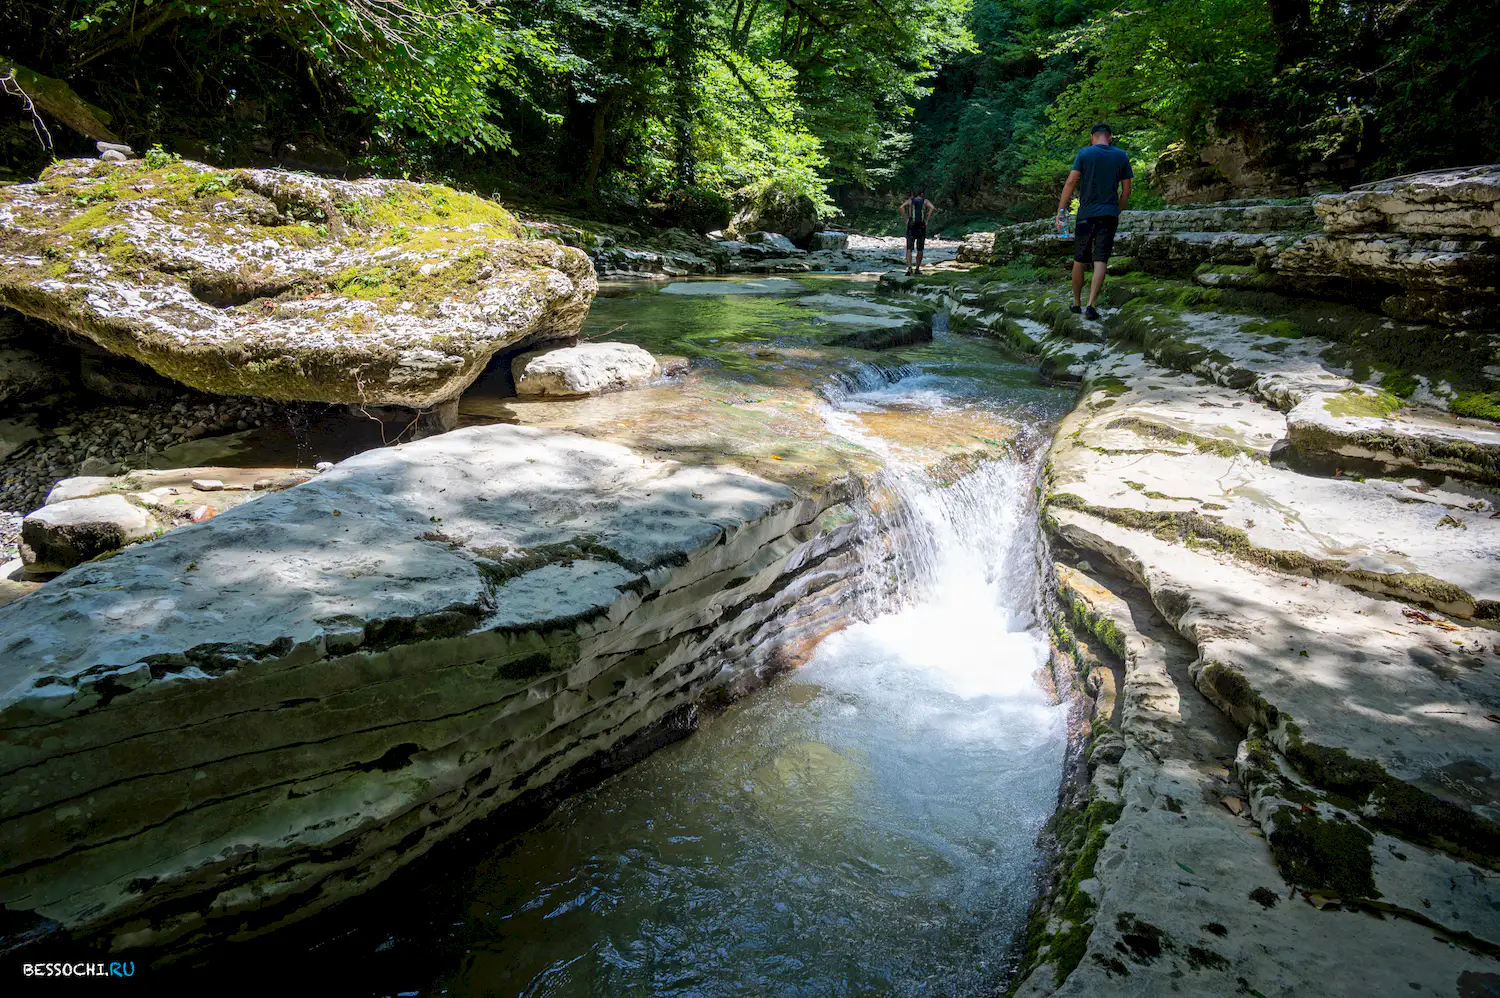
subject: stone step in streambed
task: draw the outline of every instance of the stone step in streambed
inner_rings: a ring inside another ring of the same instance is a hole
[[[0,898],[9,916],[8,944],[61,932],[118,947],[176,947],[250,936],[362,892],[454,832],[518,798],[598,766],[633,743],[681,735],[705,696],[737,694],[799,660],[813,639],[840,623],[842,583],[850,565],[848,516],[824,518],[849,486],[808,494],[734,469],[684,466],[583,437],[526,427],[477,427],[351,458],[314,480],[76,570],[0,610],[0,726]]]

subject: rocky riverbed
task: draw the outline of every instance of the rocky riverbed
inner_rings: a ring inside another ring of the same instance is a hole
[[[120,752],[102,727],[180,742],[189,730],[164,715],[186,704],[178,695],[203,696],[203,757],[168,781],[216,768],[240,683],[257,712],[287,710],[277,684],[300,685],[326,667],[343,677],[300,708],[326,735],[346,730],[351,754],[312,752],[301,784],[255,790],[262,802],[286,796],[285,815],[305,833],[246,824],[247,812],[220,809],[188,782],[188,801],[150,818],[124,798],[99,799],[98,817],[118,830],[49,855],[58,888],[43,898],[37,877],[15,870],[6,904],[33,905],[37,933],[64,927],[108,934],[123,946],[191,948],[291,921],[361,890],[487,812],[690,730],[697,701],[737,696],[804,657],[817,638],[846,619],[855,500],[879,460],[823,427],[820,391],[830,378],[894,345],[919,346],[931,339],[932,308],[875,294],[873,282],[825,289],[787,281],[746,288],[748,311],[764,318],[714,342],[646,323],[637,337],[654,351],[675,340],[692,366],[644,389],[554,401],[516,397],[507,363],[458,407],[467,429],[357,456],[289,490],[256,492],[223,468],[180,482],[142,472],[67,482],[62,506],[104,497],[133,504],[164,526],[173,503],[210,505],[235,492],[251,500],[62,576],[1,611],[11,643],[7,724],[16,797],[5,823],[19,852],[63,801],[46,802],[42,772],[65,763],[49,746],[76,736],[98,750],[88,768],[139,800],[160,798],[131,767],[146,756]],[[508,693],[487,692],[430,729],[414,718],[398,744],[352,712],[330,729],[325,707],[343,697],[372,704],[405,695],[367,672],[396,666],[410,671],[413,697],[444,671],[461,687],[492,670]],[[1004,446],[1004,428],[958,428],[923,441],[934,464]],[[236,841],[285,842],[261,864],[201,867],[203,835],[237,855]],[[241,746],[252,756],[304,755],[287,713]],[[143,933],[137,921],[166,897],[203,892],[193,912]],[[141,859],[142,835],[159,843],[157,873],[121,876]],[[372,778],[398,794],[372,810],[352,803]],[[81,611],[97,625],[75,634],[65,623],[87,599],[124,600]],[[697,285],[652,291],[695,310]],[[230,767],[215,786],[249,788],[250,769]],[[270,426],[248,429],[251,455],[263,455]],[[142,893],[128,886],[144,876],[164,885]],[[411,794],[417,770],[433,775],[427,789]],[[344,859],[317,859],[336,845]]]
[[[1217,280],[1225,264],[1202,253],[1267,253],[1241,273],[1273,276],[1308,233],[1297,228],[1308,209],[1337,222],[1337,239],[1359,228],[1336,196],[1307,205],[1147,213],[1128,239],[1132,268],[1153,273],[1112,280],[1102,323],[1084,322],[1067,310],[1067,292],[1010,281],[914,285],[982,331],[1040,356],[1051,377],[1083,383],[1080,405],[1059,430],[1049,459],[1045,522],[1052,539],[1059,607],[1054,637],[1095,706],[1088,750],[1052,829],[1059,856],[1032,925],[1017,994],[1482,994],[1500,984],[1499,808],[1495,731],[1500,715],[1500,616],[1495,334],[1482,325],[1451,331],[1398,321],[1388,289],[1366,289],[1364,301],[1388,314],[1268,293],[1269,282]],[[1455,179],[1445,174],[1374,187],[1380,226],[1400,197],[1448,205],[1451,225],[1479,224],[1451,204]],[[1413,263],[1398,298],[1442,302],[1444,277]],[[1042,236],[1023,229],[996,237],[999,257],[1013,262]],[[1488,233],[1468,232],[1455,257],[1493,252]],[[1237,233],[1233,222],[1250,217],[1264,229]],[[1181,255],[1149,249],[1165,238]],[[1451,323],[1458,313],[1422,313]]]
[[[850,409],[831,433],[827,399],[863,377],[893,382],[919,374],[938,326],[952,376],[973,377],[965,350],[1013,349],[1080,398],[1053,440],[1043,483],[1056,688],[1076,701],[1078,751],[1044,844],[1052,857],[1011,984],[1018,994],[1484,994],[1500,983],[1497,907],[1500,560],[1500,357],[1490,321],[1494,170],[1409,178],[1334,197],[1150,212],[1126,221],[1101,323],[1068,312],[1056,238],[1034,223],[969,241],[956,262],[923,277],[771,276],[889,262],[891,243],[790,250],[774,239],[656,236],[652,246],[556,221],[524,223],[585,247],[600,268],[628,275],[568,331],[631,358],[639,374],[601,377],[610,394],[517,395],[528,368],[500,347],[443,418],[464,428],[388,448],[381,414],[331,409],[336,466],[264,489],[208,475],[161,482],[123,475],[68,486],[85,501],[196,506],[230,483],[244,496],[175,531],[67,572],[0,610],[4,647],[0,894],[25,942],[71,933],[112,946],[184,951],[264,933],[364,891],[486,815],[554,797],[694,728],[700,716],[804,660],[821,637],[848,622],[869,485],[895,450],[943,484],[1016,449],[1016,423],[970,407]],[[201,395],[58,416],[79,391],[13,378],[29,395],[1,473],[9,502],[35,503],[57,473],[141,467],[192,446],[248,449],[240,465],[261,466],[277,437],[292,468],[323,444],[279,429],[292,409]]]

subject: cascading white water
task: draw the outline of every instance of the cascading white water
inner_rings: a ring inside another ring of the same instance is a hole
[[[824,641],[809,664],[705,722],[695,734],[563,804],[540,825],[502,844],[454,882],[436,881],[430,897],[403,902],[425,925],[382,943],[381,992],[554,995],[991,994],[1001,983],[1035,888],[1037,833],[1054,808],[1065,746],[1065,716],[1035,681],[1049,648],[1036,620],[1035,460],[1023,457],[985,462],[947,484],[934,480],[901,448],[868,431],[865,416],[915,429],[980,412],[984,428],[1011,417],[1021,426],[1053,418],[1025,371],[974,346],[938,342],[932,363],[894,368],[862,367],[834,380],[824,391],[830,428],[885,459],[862,545],[867,565],[861,620]]]

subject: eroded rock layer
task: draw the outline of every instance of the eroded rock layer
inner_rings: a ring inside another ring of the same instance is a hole
[[[1500,312],[1500,166],[1435,171],[1363,185],[1347,192],[1307,198],[1235,202],[1156,211],[1124,211],[1115,245],[1126,270],[1132,267],[1167,276],[1193,274],[1205,285],[1280,290],[1361,301],[1398,320],[1461,327],[1493,325]],[[990,246],[975,240],[963,255],[966,262],[1004,262],[1020,258],[1057,259],[1071,255],[1071,240],[1058,236],[1051,218],[1001,228]]]
[[[512,215],[492,202],[442,187],[389,180],[339,181],[267,170],[223,171],[189,161],[160,164],[73,160],[54,164],[37,181],[0,190],[0,303],[69,330],[195,389],[278,399],[428,407],[457,398],[501,348],[576,334],[597,288],[592,265],[582,251],[528,238]]]
[[[913,287],[950,307],[954,330],[997,336],[1038,357],[1051,378],[1082,381],[1080,405],[1060,426],[1048,457],[1046,515],[1060,606],[1052,632],[1078,687],[1095,705],[1081,764],[1049,833],[1057,857],[1029,929],[1016,995],[1436,994],[1464,998],[1500,986],[1500,742],[1500,640],[1500,538],[1493,336],[1452,334],[1323,303],[1134,275],[1110,279],[1100,323],[1069,313],[1065,286],[936,277]]]
[[[615,444],[534,428],[492,425],[358,455],[313,481],[76,570],[1,611],[0,894],[13,941],[64,930],[121,948],[244,938],[359,893],[477,818],[661,727],[690,729],[691,710],[715,690],[737,694],[797,660],[812,640],[838,624],[849,566],[850,516],[823,515],[841,496],[837,486],[816,499],[731,468],[690,467],[642,456]]]

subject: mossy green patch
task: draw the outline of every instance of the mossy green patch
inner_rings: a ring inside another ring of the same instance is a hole
[[[1087,389],[1092,392],[1101,392],[1112,398],[1127,393],[1130,389],[1126,381],[1114,376],[1101,376],[1091,380],[1087,384]]]
[[[1390,364],[1377,362],[1372,365],[1374,370],[1380,372],[1379,388],[1400,399],[1408,399],[1415,393],[1420,384],[1418,379],[1407,374]]]
[[[1303,338],[1305,334],[1302,328],[1295,322],[1285,319],[1275,320],[1255,320],[1244,323],[1240,327],[1243,331],[1253,333],[1285,339],[1298,339]]]
[[[1378,388],[1352,388],[1329,397],[1324,402],[1324,409],[1333,416],[1343,417],[1388,418],[1402,408],[1402,401],[1396,395]]]
[[[1047,960],[1054,964],[1054,980],[1060,984],[1081,962],[1093,927],[1094,899],[1079,886],[1094,877],[1098,859],[1113,825],[1123,811],[1123,805],[1095,800],[1080,814],[1075,812],[1059,814],[1056,832],[1063,856],[1068,857],[1067,872],[1056,893],[1060,903],[1056,914],[1067,926],[1044,940],[1048,948]]]
[[[1181,446],[1190,446],[1200,452],[1226,457],[1243,455],[1264,463],[1268,460],[1268,455],[1224,438],[1204,436],[1164,425],[1138,416],[1126,415],[1114,419],[1107,425],[1108,429],[1125,429],[1147,438]]]
[[[1279,807],[1274,813],[1269,841],[1279,869],[1289,882],[1307,887],[1330,890],[1342,898],[1379,897],[1373,875],[1373,836],[1366,829],[1344,817],[1325,818],[1313,807],[1288,807]]]
[[[1358,758],[1342,749],[1323,746],[1307,741],[1297,723],[1285,718],[1285,755],[1308,780],[1358,808],[1367,820],[1412,841],[1434,847],[1491,869],[1500,869],[1500,826],[1458,805],[1391,776],[1378,762]]]
[[[498,237],[514,239],[525,239],[524,229],[511,213],[498,204],[476,195],[433,184],[397,183],[381,196],[364,198],[336,205],[354,224],[393,229],[399,226],[426,228],[430,227],[465,228],[475,225],[493,228]]]
[[[1456,415],[1500,422],[1500,391],[1465,391],[1455,394],[1448,402],[1448,409]]]

